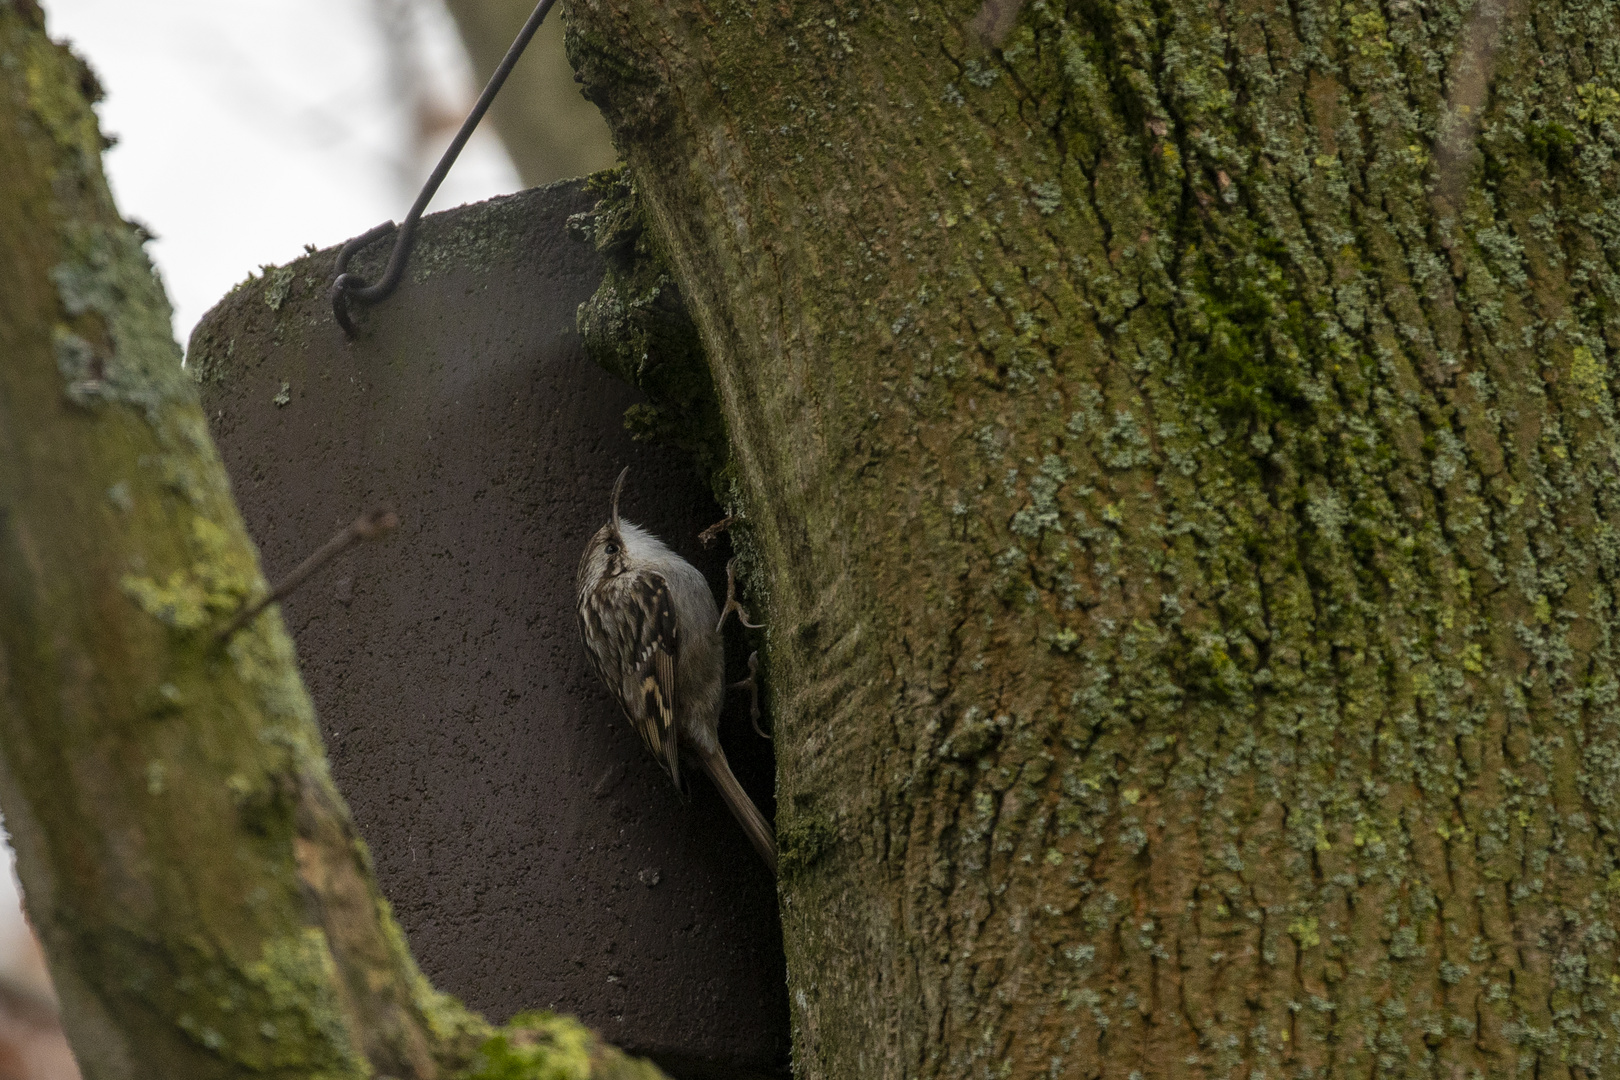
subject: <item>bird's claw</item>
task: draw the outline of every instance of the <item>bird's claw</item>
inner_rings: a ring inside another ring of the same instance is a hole
[[[748,665],[750,674],[747,678],[729,685],[728,689],[735,690],[745,688],[749,690],[751,699],[750,708],[750,718],[754,731],[762,738],[770,740],[771,736],[761,729],[759,722],[761,715],[757,679],[758,655],[757,651],[750,654]]]
[[[735,611],[741,624],[750,629],[763,629],[763,624],[753,624],[746,610],[736,598],[736,588],[734,576],[734,565],[736,561],[735,555],[727,564],[727,598],[716,627],[717,632],[724,627],[727,616]]]
[[[736,519],[734,515],[730,515],[704,529],[698,536],[699,541],[705,549],[709,548],[719,537],[723,533],[727,532]]]

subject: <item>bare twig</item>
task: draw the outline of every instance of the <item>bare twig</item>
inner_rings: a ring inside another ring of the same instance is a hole
[[[397,527],[399,518],[391,509],[379,508],[365,513],[335,535],[291,572],[264,597],[241,610],[217,635],[217,640],[223,643],[271,604],[285,598],[320,568],[357,543],[377,538]]]

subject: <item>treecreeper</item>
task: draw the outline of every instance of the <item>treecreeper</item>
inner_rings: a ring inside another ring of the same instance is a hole
[[[646,530],[619,517],[619,501],[628,468],[620,472],[612,493],[610,520],[593,535],[582,555],[576,580],[578,617],[586,649],[594,669],[621,706],[634,729],[679,790],[683,754],[694,755],[774,876],[778,859],[772,828],[734,777],[718,739],[718,726],[725,695],[722,620],[703,574]],[[727,612],[739,609],[728,590]]]

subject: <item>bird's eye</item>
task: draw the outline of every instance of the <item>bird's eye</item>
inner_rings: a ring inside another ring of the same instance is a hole
[[[615,555],[620,552],[620,547],[618,543],[610,541],[605,546],[605,552],[609,555]]]

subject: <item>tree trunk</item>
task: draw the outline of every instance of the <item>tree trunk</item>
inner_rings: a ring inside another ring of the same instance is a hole
[[[704,338],[733,449],[729,471],[757,614],[765,614],[778,764],[783,903],[799,1070],[809,1077],[1611,1077],[1620,1074],[1616,905],[1620,733],[1615,662],[1617,435],[1609,341],[1620,345],[1617,23],[1613,7],[1446,0],[1369,5],[1046,0],[849,7],[684,0],[572,0],[570,54],[609,121]]]
[[[87,100],[97,95],[93,76],[64,48],[51,44],[32,0],[0,1],[0,298],[0,799],[31,918],[46,947],[68,1034],[87,1080],[245,1076],[437,1079],[470,1067],[475,1075],[657,1076],[650,1066],[628,1061],[567,1020],[534,1018],[494,1038],[487,1024],[426,984],[372,879],[369,856],[329,778],[312,712],[279,614],[274,607],[222,641],[219,631],[266,586],[170,331],[170,310],[133,229],[119,218],[101,172],[102,139]]]
[[[609,168],[616,158],[609,134],[597,110],[584,100],[564,58],[562,18],[555,9],[547,18],[492,107],[491,117],[524,183],[530,187]],[[480,88],[497,66],[536,5],[530,0],[446,0],[472,61]]]

